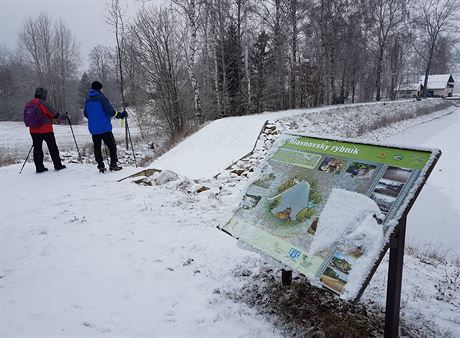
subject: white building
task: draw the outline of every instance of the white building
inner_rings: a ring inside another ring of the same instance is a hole
[[[427,97],[450,97],[453,95],[454,85],[455,82],[451,74],[434,74],[428,76],[427,91]],[[405,84],[400,86],[396,91],[396,98],[414,98],[422,95],[425,76],[421,76],[419,83]]]
[[[399,87],[396,91],[396,98],[415,98],[420,95],[421,91],[421,87],[420,84],[416,83],[412,83],[410,84],[404,84]]]
[[[439,74],[437,75],[428,75],[427,92],[427,97],[451,97],[453,93],[454,85],[455,82],[451,74]],[[421,88],[423,89],[424,80],[426,76],[422,76],[419,83],[422,87]]]

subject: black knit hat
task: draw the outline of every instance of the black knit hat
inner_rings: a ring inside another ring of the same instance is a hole
[[[98,81],[94,81],[93,83],[92,81],[91,88],[91,89],[98,90],[100,91],[103,87],[103,85]]]
[[[47,96],[47,90],[41,87],[37,87],[35,91],[34,97],[37,98],[44,100],[46,100]]]

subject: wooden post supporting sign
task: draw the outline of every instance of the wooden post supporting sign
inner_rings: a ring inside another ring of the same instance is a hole
[[[387,285],[386,305],[385,318],[384,337],[399,337],[399,331],[400,305],[402,282],[403,262],[407,214],[400,221],[398,228],[399,228],[392,237],[390,243],[390,250],[389,265]]]
[[[292,281],[292,270],[290,270],[282,269],[282,284],[285,286],[287,286],[291,285]]]

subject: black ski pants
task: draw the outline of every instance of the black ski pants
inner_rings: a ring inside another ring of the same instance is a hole
[[[110,157],[110,166],[116,165],[118,160],[117,156],[117,152],[116,143],[112,131],[101,134],[92,134],[92,138],[94,146],[94,153],[97,164],[98,162],[98,167],[104,167],[104,163],[101,150],[102,140],[109,149]]]
[[[37,171],[43,170],[44,166],[43,162],[44,158],[44,154],[42,148],[43,141],[45,141],[47,145],[49,152],[55,168],[58,168],[62,166],[61,157],[60,159],[59,152],[54,135],[54,131],[49,133],[30,133],[33,141],[33,154],[35,166]]]

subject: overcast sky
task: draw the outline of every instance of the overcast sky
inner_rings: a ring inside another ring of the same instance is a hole
[[[97,45],[111,46],[115,46],[115,39],[110,27],[103,20],[106,7],[106,0],[0,0],[0,44],[4,44],[11,49],[16,49],[18,42],[18,34],[22,26],[25,19],[36,16],[41,12],[45,12],[55,19],[62,18],[70,29],[79,43],[82,58],[83,66],[87,65],[87,57],[91,49]],[[152,0],[148,1],[130,0],[124,0],[128,9],[127,13],[131,18],[142,5],[142,3],[160,5],[168,0]]]

